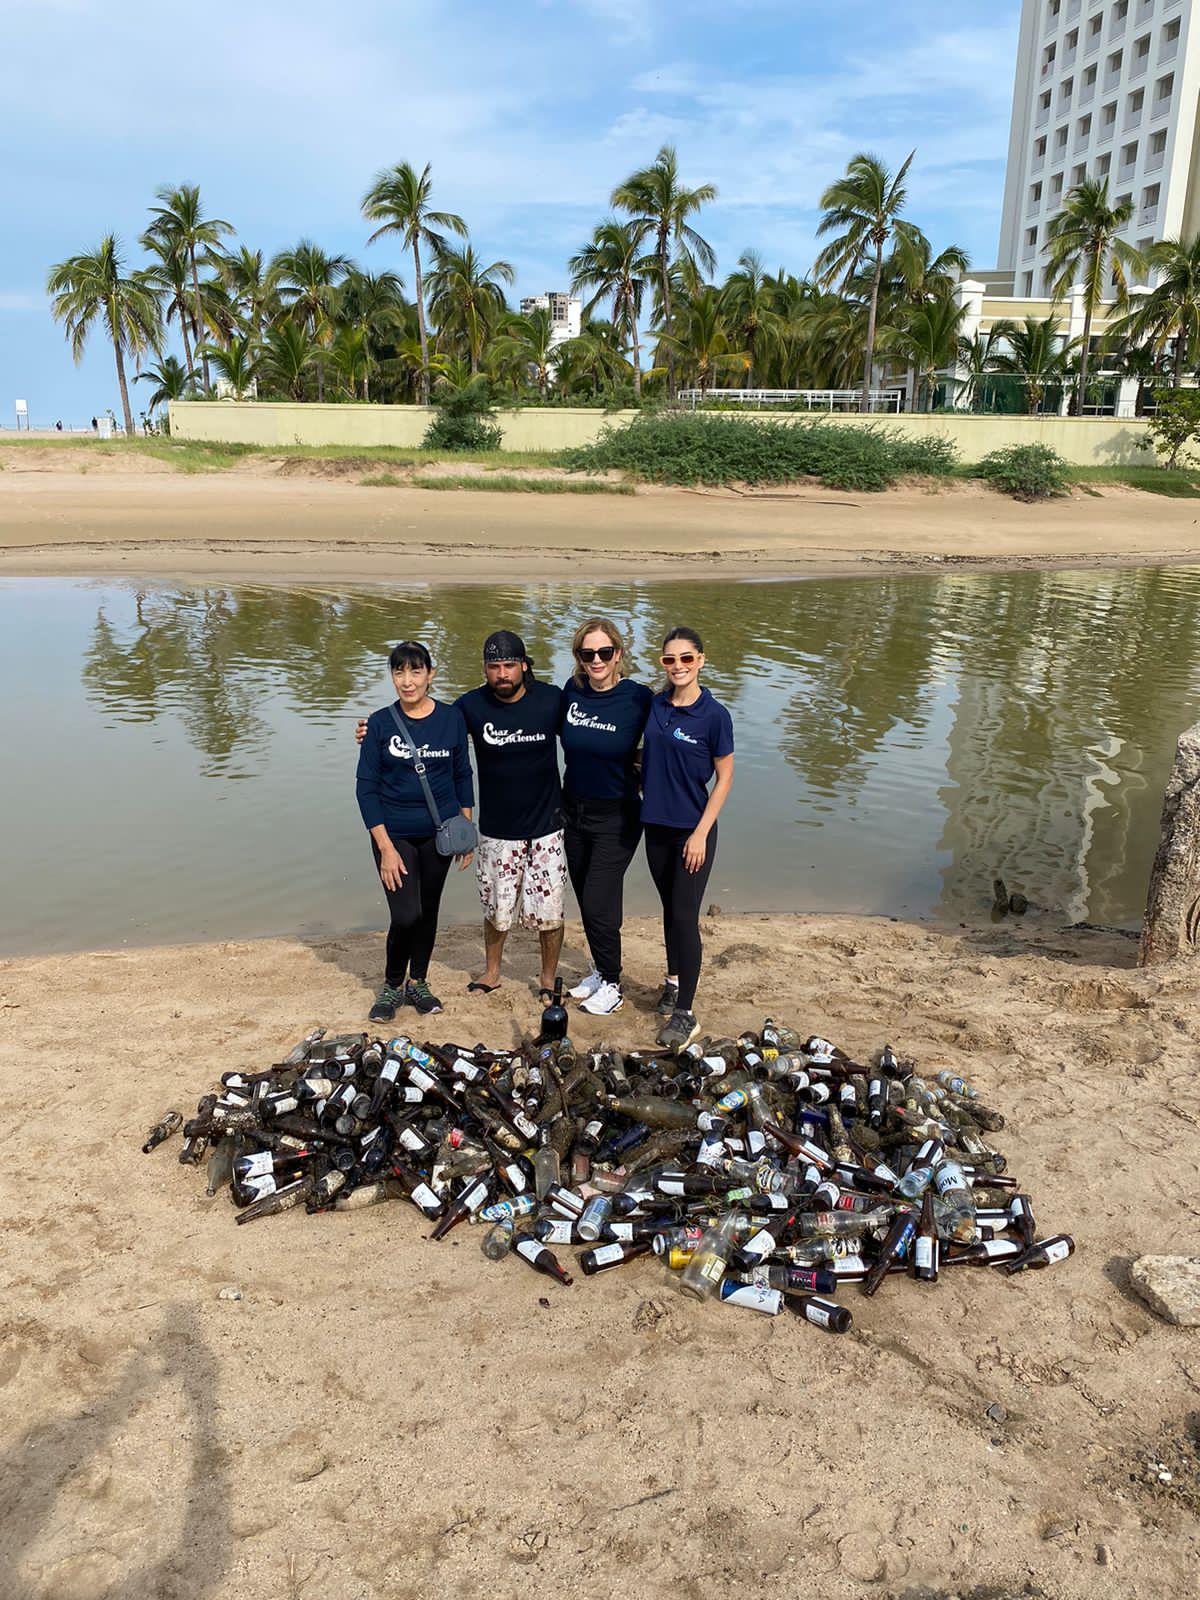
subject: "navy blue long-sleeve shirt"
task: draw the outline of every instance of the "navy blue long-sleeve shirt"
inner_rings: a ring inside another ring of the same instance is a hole
[[[382,823],[392,839],[428,837],[435,832],[435,825],[421,787],[407,743],[401,736],[388,707],[371,714],[359,752],[355,791],[363,822],[368,830]],[[474,797],[465,719],[455,707],[435,701],[432,713],[420,719],[406,717],[397,701],[395,705],[424,761],[428,781],[443,821],[472,805]]]
[[[639,800],[638,777],[634,762],[650,710],[653,692],[648,686],[623,678],[607,691],[596,692],[587,681],[581,687],[572,677],[563,685],[563,710],[560,736],[565,762],[563,789],[577,801],[623,801],[636,808]]]

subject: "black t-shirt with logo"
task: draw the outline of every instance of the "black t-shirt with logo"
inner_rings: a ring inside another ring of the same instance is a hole
[[[588,682],[578,685],[572,676],[563,686],[561,738],[565,761],[564,789],[575,801],[623,801],[636,808],[639,801],[638,778],[633,758],[641,741],[654,694],[650,687],[622,678],[611,689],[597,693]]]
[[[510,840],[539,838],[562,829],[562,793],[556,754],[561,710],[560,689],[536,680],[527,680],[525,692],[517,701],[500,701],[486,685],[464,693],[455,704],[465,719],[474,751],[479,790],[479,832],[487,837]]]

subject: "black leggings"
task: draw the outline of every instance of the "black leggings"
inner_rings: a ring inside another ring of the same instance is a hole
[[[677,975],[679,983],[678,1006],[686,1011],[692,1009],[701,968],[702,946],[699,928],[700,909],[716,854],[717,826],[713,826],[707,838],[705,860],[697,873],[688,872],[683,860],[683,846],[694,830],[645,824],[646,853],[649,870],[663,906],[663,920],[668,973]]]
[[[434,836],[415,839],[393,839],[393,844],[404,865],[405,873],[398,890],[384,889],[391,918],[388,933],[385,982],[398,989],[408,976],[417,981],[426,979],[438,929],[439,905],[452,858],[438,854]],[[381,861],[380,851],[373,838],[371,842],[377,872]]]
[[[618,803],[573,804],[568,796],[565,808],[564,847],[570,880],[579,905],[583,927],[595,969],[605,981],[619,984],[622,966],[621,926],[623,917],[623,888],[625,874],[641,839],[641,825],[637,817]]]

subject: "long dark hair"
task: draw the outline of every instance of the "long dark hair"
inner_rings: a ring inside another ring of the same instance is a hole
[[[669,644],[675,640],[682,640],[694,646],[697,654],[704,655],[704,646],[700,635],[692,628],[685,626],[678,626],[671,629],[664,638],[661,649],[661,653],[665,653]],[[669,679],[664,678],[663,691],[669,694],[671,686]]]

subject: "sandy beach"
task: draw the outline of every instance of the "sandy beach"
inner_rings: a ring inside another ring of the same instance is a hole
[[[946,931],[878,919],[755,917],[709,919],[702,1017],[717,1032],[760,1023],[766,1010],[865,1053],[888,1039],[927,1066],[960,1069],[1010,1118],[1000,1141],[1047,1231],[1072,1231],[1079,1249],[1063,1267],[1014,1279],[963,1268],[932,1289],[895,1279],[870,1303],[848,1289],[856,1330],[836,1339],[794,1320],[681,1302],[652,1260],[564,1290],[511,1262],[484,1264],[475,1229],[429,1245],[425,1221],[407,1205],[236,1228],[227,1199],[206,1200],[202,1175],[176,1164],[177,1142],[143,1158],[144,1131],[168,1106],[188,1111],[221,1070],[268,1064],[312,1025],[359,1026],[382,955],[379,935],[312,944],[281,940],[10,961],[0,966],[1,1050],[9,1111],[3,1131],[0,1558],[12,1600],[206,1600],[571,1595],[851,1597],[1122,1597],[1192,1592],[1200,1549],[1200,1352],[1195,1335],[1163,1324],[1126,1289],[1128,1261],[1142,1252],[1195,1250],[1200,973],[1135,970],[1131,940],[1036,919]],[[485,1001],[462,992],[479,953],[472,928],[445,934],[431,976],[448,1003],[435,1037],[509,1042],[535,1022],[532,945],[521,941],[504,991]],[[654,923],[629,930],[630,1000],[618,1018],[575,1020],[577,1042],[645,1040],[660,951]],[[570,927],[566,969],[581,960],[579,927]]]
[[[108,455],[35,443],[0,447],[0,576],[85,575],[302,581],[479,582],[549,578],[602,579],[621,571],[642,576],[822,576],[969,567],[976,569],[1193,562],[1200,558],[1200,515],[1196,504],[1112,486],[1037,506],[1022,505],[975,484],[901,487],[880,495],[844,495],[817,487],[747,493],[646,488],[631,496],[573,496],[363,486],[381,463],[252,456],[223,471],[186,475],[155,457]]]

